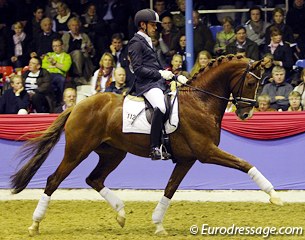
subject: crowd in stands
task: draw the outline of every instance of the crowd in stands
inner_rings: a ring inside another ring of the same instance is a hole
[[[128,54],[128,42],[137,30],[134,25],[133,18],[138,9],[149,8],[150,1],[112,0],[0,0],[0,66],[12,66],[15,70],[15,74],[2,79],[7,81],[6,89],[0,98],[0,113],[58,113],[76,104],[78,91],[83,86],[90,86],[86,97],[101,92],[113,92],[117,94],[126,94],[132,87],[134,80],[133,71]],[[305,103],[305,71],[294,71],[293,66],[297,59],[305,59],[305,7],[304,0],[292,0],[288,12],[275,4],[279,1],[267,1],[274,9],[267,22],[263,18],[262,4],[266,1],[207,1],[194,1],[193,22],[195,64],[189,73],[186,68],[186,41],[191,41],[185,34],[185,0],[153,0],[153,7],[160,17],[157,35],[151,37],[153,46],[161,66],[177,75],[182,75],[191,79],[201,68],[205,68],[212,58],[228,54],[240,54],[254,60],[262,60],[265,69],[262,77],[256,111],[302,111]],[[216,8],[218,4],[227,4],[230,2],[238,8],[249,8],[245,22],[240,14],[236,12],[234,20],[231,16],[226,16],[218,22],[215,17],[200,14],[198,10]],[[222,30],[213,36],[209,23],[222,26]],[[233,111],[235,107],[229,106],[226,111]],[[177,14],[170,13],[177,10]]]

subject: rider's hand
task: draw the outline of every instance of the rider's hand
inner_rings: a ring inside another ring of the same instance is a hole
[[[159,70],[160,75],[161,73],[162,78],[164,78],[166,80],[170,80],[175,76],[171,71],[165,70]]]
[[[177,81],[182,84],[183,84],[187,83],[188,79],[184,76],[183,75],[179,75],[177,78]]]

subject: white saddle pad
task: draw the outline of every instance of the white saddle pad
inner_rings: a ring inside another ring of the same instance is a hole
[[[129,96],[125,97],[123,105],[123,133],[139,133],[150,134],[151,124],[147,121],[145,113],[145,104],[142,98],[135,97],[129,95]],[[177,129],[179,120],[178,113],[178,100],[179,99],[175,98],[176,93],[172,93],[172,104],[174,100],[174,104],[170,118],[170,122],[168,119],[165,124],[165,129],[168,134],[173,132]]]

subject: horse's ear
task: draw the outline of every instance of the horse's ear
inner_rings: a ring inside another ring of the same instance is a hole
[[[252,64],[251,69],[251,70],[255,70],[256,69],[260,66],[261,66],[262,60],[258,60],[260,61],[256,61]]]

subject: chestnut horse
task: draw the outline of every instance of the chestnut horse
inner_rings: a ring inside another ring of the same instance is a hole
[[[260,62],[253,62],[248,59],[231,56],[226,56],[218,59],[183,86],[179,88],[179,115],[180,121],[178,129],[170,135],[171,147],[175,158],[177,162],[160,201],[157,205],[152,215],[153,222],[156,226],[156,234],[167,234],[162,224],[165,213],[173,196],[182,180],[196,161],[224,166],[236,169],[248,174],[261,189],[270,195],[270,202],[279,205],[283,204],[271,184],[254,166],[243,160],[227,153],[218,148],[220,140],[221,123],[231,92],[237,108],[236,114],[242,119],[246,119],[252,116],[252,111],[255,100],[260,74]],[[111,93],[99,93],[82,101],[75,106],[64,111],[43,134],[35,138],[28,140],[24,147],[23,160],[30,158],[28,162],[16,173],[11,178],[13,193],[18,193],[23,190],[46,159],[51,150],[58,141],[63,130],[65,130],[66,141],[64,158],[54,173],[48,177],[45,190],[33,214],[33,223],[29,228],[30,235],[38,234],[40,221],[44,218],[51,196],[65,178],[93,151],[99,155],[99,163],[86,179],[86,183],[98,192],[117,212],[117,221],[123,227],[125,223],[124,203],[109,189],[104,185],[105,179],[121,162],[128,152],[143,157],[149,157],[149,136],[145,134],[130,134],[122,133],[122,110],[123,96]]]

